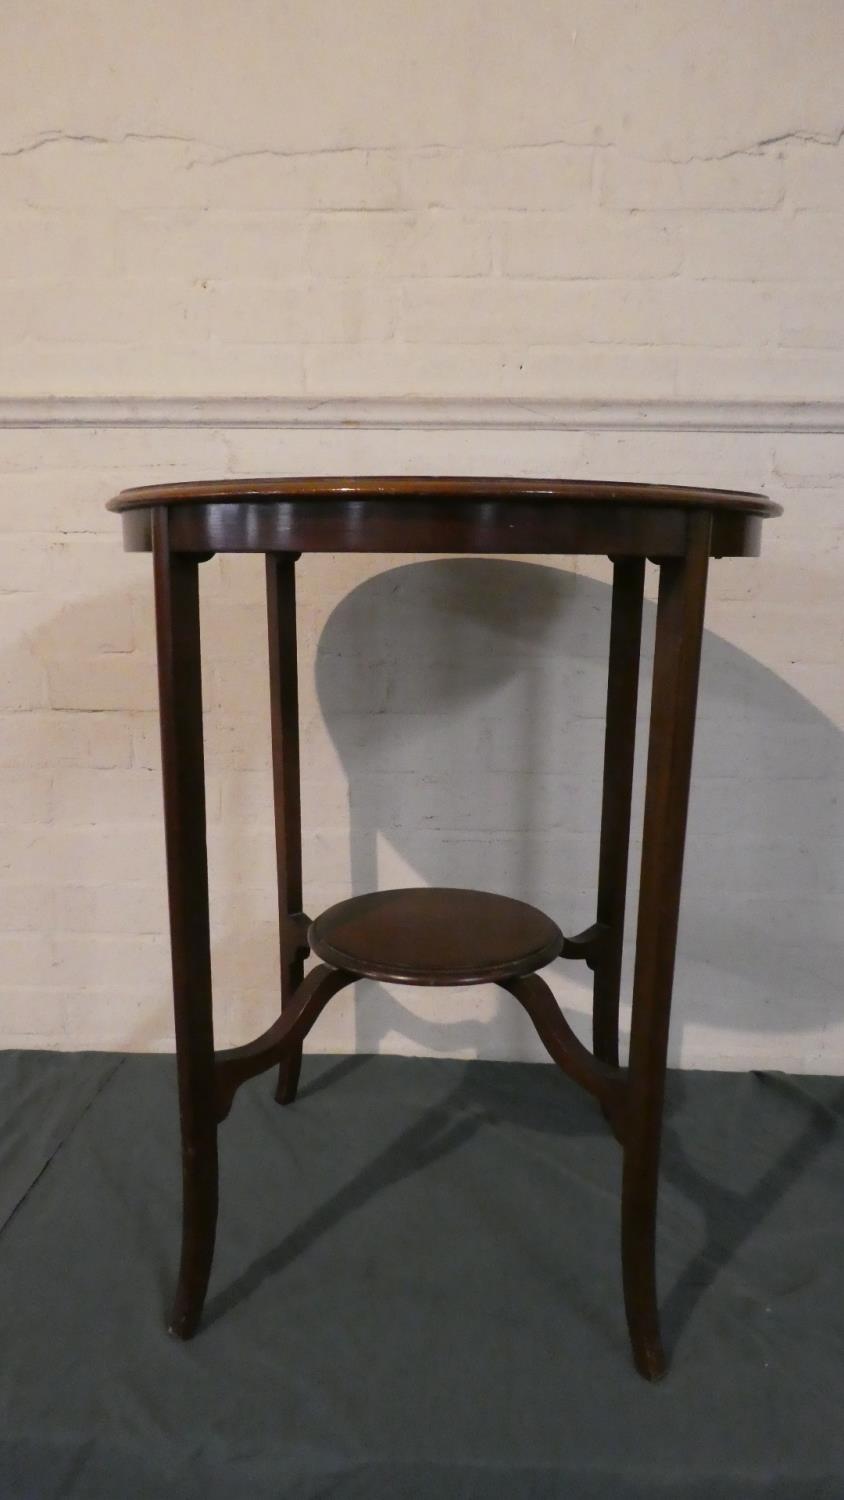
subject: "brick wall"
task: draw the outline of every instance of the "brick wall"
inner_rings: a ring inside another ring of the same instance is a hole
[[[708,162],[654,162],[596,147],[340,151],[278,157],[270,151],[213,167],[211,147],[37,136],[15,154],[0,157],[0,293],[3,383],[14,392],[194,394],[606,396],[720,395],[822,398],[841,394],[844,146],[795,137]]]
[[[831,3],[165,7],[11,3],[0,64],[0,1039],[6,1045],[165,1047],[171,1045],[149,563],[121,552],[103,501],[122,484],[211,473],[388,469],[574,473],[764,487],[786,502],[759,561],[714,569],[673,1056],[689,1064],[840,1069],[844,151],[838,63],[843,12]],[[305,795],[310,908],[375,882],[448,879],[529,894],[570,928],[591,918],[607,567],[516,566],[504,589],[489,564],[310,558],[301,567]],[[222,1040],[242,1040],[276,1005],[261,569],[218,559],[203,568],[215,979]],[[313,1045],[537,1056],[527,1026],[492,992],[423,995],[369,988],[357,1008],[338,998]],[[361,428],[203,426],[216,396],[345,401]],[[505,403],[592,402],[595,431],[551,421],[514,428]],[[133,397],[116,426],[81,427],[69,397]],[[553,982],[581,1028],[588,1008],[581,974],[565,968]],[[145,400],[190,396],[191,418],[169,426]],[[401,420],[354,403],[406,398]],[[499,402],[473,427],[462,400]],[[430,431],[430,398],[453,403]]]

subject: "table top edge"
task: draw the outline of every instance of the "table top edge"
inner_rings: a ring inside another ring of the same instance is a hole
[[[379,476],[299,476],[187,481],[127,488],[108,500],[107,509],[118,513],[160,505],[216,503],[237,504],[257,501],[418,499],[446,501],[545,501],[552,503],[640,505],[700,508],[769,517],[781,515],[782,507],[762,493],[700,487],[622,481],[521,477],[387,475]]]

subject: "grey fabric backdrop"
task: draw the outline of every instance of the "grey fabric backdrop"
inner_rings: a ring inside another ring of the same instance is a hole
[[[245,1087],[222,1131],[221,1229],[205,1327],[188,1346],[170,1340],[162,1321],[178,1248],[179,1180],[173,1059],[10,1053],[0,1056],[0,1307],[0,1494],[4,1500],[175,1498],[182,1500],[323,1500],[501,1500],[665,1496],[677,1500],[840,1500],[844,1492],[844,1079],[677,1074],[671,1078],[661,1210],[660,1275],[672,1368],[664,1384],[649,1388],[631,1369],[622,1314],[618,1260],[619,1151],[591,1102],[548,1066],[370,1058],[306,1059],[302,1096],[290,1111],[274,1106],[268,1077]]]

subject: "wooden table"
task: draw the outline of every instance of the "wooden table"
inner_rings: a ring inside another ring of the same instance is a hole
[[[125,490],[108,504],[122,516],[125,547],[153,553],[172,962],[183,1162],[183,1233],[180,1271],[170,1329],[182,1339],[194,1334],[200,1318],[212,1263],[218,1204],[217,1133],[240,1083],[278,1063],[278,1103],[295,1099],[303,1040],[330,997],[361,976],[424,986],[498,983],[524,1007],[554,1062],[596,1098],[623,1150],[622,1257],[625,1304],[636,1369],[651,1380],[665,1373],[655,1278],[655,1234],[663,1096],[707,574],[710,557],[758,555],[762,519],[781,510],[762,495],[664,486],[502,478],[289,478],[175,484]],[[310,920],[303,912],[294,562],[303,551],[383,553],[608,554],[614,566],[596,921],[577,936],[565,936],[550,917],[518,900],[474,891],[423,889],[361,894]],[[266,555],[273,772],[281,955],[281,1014],[265,1033],[242,1047],[214,1050],[207,871],[198,566],[217,552],[258,552]],[[659,584],[629,1060],[619,1065],[618,1023],[645,559],[659,564]],[[537,970],[559,956],[584,961],[594,974],[593,1052],[581,1045]],[[309,952],[320,961],[305,975]]]

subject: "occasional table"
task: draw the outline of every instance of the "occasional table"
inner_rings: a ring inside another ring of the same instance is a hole
[[[199,1323],[212,1264],[218,1205],[217,1133],[242,1082],[278,1064],[277,1101],[289,1105],[296,1095],[303,1040],[332,995],[361,977],[415,985],[499,984],[526,1010],[553,1061],[597,1100],[623,1150],[622,1260],[625,1307],[636,1368],[649,1380],[664,1374],[655,1273],[655,1235],[663,1096],[707,574],[710,557],[758,555],[762,519],[781,513],[764,495],[657,485],[507,478],[358,477],[258,479],[162,485],[125,490],[108,503],[122,517],[125,548],[153,553],[168,880],[183,1172],[183,1227],[181,1263],[170,1329],[188,1339]],[[428,888],[359,893],[311,919],[305,915],[302,880],[295,588],[295,562],[303,552],[609,555],[613,565],[602,811],[595,922],[577,935],[564,935],[552,918],[512,897],[462,889]],[[271,728],[281,961],[281,1014],[265,1033],[241,1047],[214,1049],[205,807],[198,569],[203,560],[224,552],[265,553],[269,641]],[[645,564],[648,558],[660,567],[629,1056],[625,1066],[619,1060],[618,1025]],[[593,1050],[578,1041],[539,970],[558,957],[584,961],[593,973]],[[305,974],[309,953],[319,961]]]

